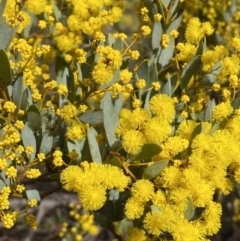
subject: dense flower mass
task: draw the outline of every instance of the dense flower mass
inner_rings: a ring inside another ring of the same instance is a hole
[[[237,1],[197,0],[163,1],[67,0],[51,1],[9,0],[0,2],[0,10],[3,16],[0,20],[1,31],[0,40],[0,93],[0,220],[4,228],[9,229],[18,224],[18,219],[34,229],[38,226],[37,219],[29,209],[37,207],[45,197],[61,188],[77,195],[80,204],[69,204],[71,221],[66,220],[58,234],[62,240],[69,237],[81,241],[89,234],[96,235],[99,229],[97,225],[108,226],[119,241],[124,235],[127,241],[152,241],[156,240],[193,241],[207,241],[221,229],[222,205],[226,200],[224,195],[239,193],[240,173],[239,150],[240,146],[240,104],[239,100],[240,74],[240,5]],[[235,210],[232,222],[240,220],[239,198],[235,198],[230,206]],[[25,208],[14,207],[10,205],[12,197],[25,200]],[[56,189],[50,190],[52,182],[58,183]],[[124,232],[118,230],[127,224]],[[118,222],[124,219],[128,222]]]

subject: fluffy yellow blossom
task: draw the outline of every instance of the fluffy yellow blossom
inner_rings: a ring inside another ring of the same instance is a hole
[[[77,108],[75,108],[77,107],[71,104],[67,104],[69,105],[66,105],[59,110],[59,114],[66,120],[69,120],[76,116],[77,116],[78,112]]]
[[[165,120],[165,121],[158,117],[155,117],[146,122],[146,123],[144,126],[144,133],[147,143],[154,143],[158,144],[162,142],[167,139],[171,132],[171,127],[168,121]]]
[[[168,95],[164,94],[155,94],[151,99],[149,103],[150,111],[151,109],[152,114],[156,115],[160,120],[166,120],[170,122],[174,119],[175,115],[175,112],[173,100]]]
[[[98,62],[97,66],[96,64],[93,70],[93,79],[94,79],[96,83],[101,84],[105,84],[111,81],[111,80],[113,76],[113,71],[110,69],[106,68],[106,65],[104,63]]]
[[[81,141],[86,135],[86,129],[84,125],[82,124],[80,124],[76,122],[74,122],[72,126],[68,127],[67,130],[66,134],[67,138],[73,141],[76,140]]]
[[[212,116],[214,120],[218,120],[220,121],[226,118],[233,112],[233,108],[230,103],[231,102],[223,102],[219,104],[213,109],[213,111]]]
[[[224,58],[221,63],[221,70],[220,75],[225,76],[233,74],[238,74],[239,72],[239,63],[240,63],[239,59],[237,55],[232,55],[232,56]]]
[[[103,186],[99,185],[92,185],[94,186],[89,186],[85,189],[82,189],[79,193],[78,191],[79,198],[84,208],[88,210],[92,210],[92,211],[100,209],[104,204],[106,200],[106,190]]]
[[[132,76],[133,75],[131,71],[129,71],[126,69],[125,69],[121,71],[119,75],[121,81],[125,84],[126,84],[131,80]]]
[[[24,4],[24,8],[25,7],[33,13],[35,14],[39,14],[43,12],[44,12],[45,8],[47,4],[47,1],[45,0],[33,1],[29,0]]]
[[[198,124],[194,121],[190,120],[186,120],[182,122],[181,122],[177,129],[176,134],[183,138],[188,139],[189,139],[193,131]]]
[[[197,18],[193,18],[188,22],[185,34],[185,37],[188,43],[192,44],[196,44],[197,45],[204,36],[204,33],[202,28],[201,27],[201,23],[199,19]]]
[[[145,230],[147,230],[148,233],[158,236],[161,234],[164,223],[167,220],[163,220],[163,218],[161,216],[160,212],[148,212],[145,217],[143,221],[143,226]]]
[[[133,220],[139,218],[143,215],[144,207],[143,203],[139,202],[137,199],[133,198],[129,198],[127,201],[126,205],[125,206],[125,214],[128,219]]]
[[[143,134],[139,131],[135,130],[130,130],[123,133],[122,140],[122,145],[126,152],[133,155],[137,154],[140,150],[141,148],[145,143],[144,139],[145,139]]]
[[[148,180],[141,179],[143,180],[139,180],[133,184],[133,187],[131,188],[131,192],[134,199],[136,199],[140,202],[148,202],[146,201],[150,200],[154,193],[154,187],[152,183]]]
[[[82,171],[80,167],[71,165],[63,170],[61,174],[61,182],[63,185],[64,189],[66,189],[68,191],[74,191],[78,190],[78,180],[80,176],[82,173]]]
[[[60,84],[59,83],[57,92],[61,95],[67,94],[68,93],[68,89],[66,85],[62,84]]]

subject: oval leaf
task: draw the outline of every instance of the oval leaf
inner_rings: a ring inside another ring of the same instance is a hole
[[[95,125],[103,122],[103,111],[101,110],[89,110],[91,111],[87,111],[80,116],[79,118],[81,122],[90,124],[91,125]]]
[[[136,160],[143,160],[148,159],[158,154],[162,151],[162,149],[159,145],[155,144],[145,144],[142,148],[142,149],[138,155],[133,159]]]
[[[190,61],[184,69],[181,76],[181,88],[182,90],[186,89],[187,86],[192,76],[196,75],[201,69],[200,67],[201,63],[201,56],[197,55]]]
[[[102,164],[102,160],[100,152],[98,143],[96,139],[96,133],[95,129],[91,128],[88,128],[87,131],[87,135],[89,146],[89,148],[92,160],[95,162]]]
[[[42,117],[38,107],[34,104],[30,106],[26,114],[26,117],[28,125],[34,132],[38,131],[41,128],[42,124]]]
[[[0,68],[0,83],[4,85],[5,86],[7,86],[11,84],[12,78],[12,74],[10,65],[8,57],[6,53],[2,48],[0,51],[0,57],[1,61]]]
[[[161,22],[155,22],[153,27],[152,36],[152,48],[153,50],[158,48],[159,47],[162,35],[162,33],[163,31]]]
[[[112,100],[111,93],[107,91],[101,103],[103,110],[103,120],[104,126],[106,133],[107,138],[110,148],[117,140],[115,133],[115,129],[117,128],[119,121],[118,114],[115,109],[115,108],[112,103]]]
[[[52,150],[53,140],[53,135],[52,135],[49,133],[45,133],[43,136],[41,143],[40,150],[40,152],[44,153],[45,154],[51,153],[49,152]]]
[[[153,179],[157,177],[162,170],[164,170],[165,167],[167,167],[169,160],[161,160],[163,161],[159,161],[154,163],[146,168],[143,173],[142,177],[145,179]]]
[[[189,220],[193,217],[195,209],[192,201],[190,198],[187,198],[187,207],[184,212],[184,217],[188,220]]]
[[[34,159],[36,152],[36,139],[33,131],[26,125],[25,125],[21,132],[21,133],[23,144],[25,148],[28,146],[32,146],[34,149],[33,153],[31,155],[31,159]]]
[[[109,162],[110,165],[120,167],[118,168],[122,168],[121,162],[119,158],[115,157],[113,157]]]
[[[36,199],[39,203],[41,200],[41,198],[39,193],[38,190],[34,189],[30,190],[28,190],[26,191],[26,195],[29,200],[34,199]]]

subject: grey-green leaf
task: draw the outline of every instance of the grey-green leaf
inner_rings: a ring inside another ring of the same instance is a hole
[[[142,175],[143,178],[146,179],[150,179],[148,180],[156,178],[160,173],[162,171],[167,167],[169,160],[160,160],[162,161],[158,161],[147,167],[144,171]]]
[[[149,144],[145,144],[142,148],[140,152],[133,160],[145,160],[150,158],[158,154],[162,151],[162,149],[159,145],[155,144],[147,143]]]
[[[53,135],[51,135],[51,134],[47,132],[47,133],[44,134],[41,142],[40,148],[40,152],[44,153],[45,154],[51,153],[49,152],[51,151],[53,144]]]
[[[25,86],[22,76],[18,77],[17,77],[15,81],[14,79],[12,94],[12,96],[13,100],[17,107],[17,112],[20,109],[23,97],[23,93],[26,88],[26,84]]]
[[[184,69],[181,76],[181,83],[180,83],[182,91],[183,90],[185,90],[189,82],[192,77],[193,76],[197,74],[201,69],[201,56],[197,55],[190,61]]]
[[[109,146],[111,147],[117,140],[115,133],[115,131],[118,125],[119,121],[118,114],[115,109],[112,103],[112,100],[111,93],[107,91],[101,103],[103,110],[103,121]]]
[[[8,57],[6,53],[3,49],[0,49],[0,58],[1,62],[0,67],[0,83],[6,86],[10,85],[12,81],[12,74],[10,65]]]
[[[187,198],[187,207],[184,212],[184,217],[188,220],[189,220],[193,217],[195,209],[192,201],[190,198]]]
[[[30,189],[32,190],[26,190],[26,195],[28,199],[28,200],[35,199],[39,202],[41,201],[41,198],[38,190],[34,189]]]
[[[6,19],[1,14],[0,17],[0,45],[0,49],[7,49],[10,43],[16,32],[17,28],[12,28],[6,23]],[[0,3],[0,5],[2,4],[4,3]]]
[[[35,132],[39,130],[41,128],[42,124],[42,118],[39,108],[34,104],[32,105],[28,108],[28,110],[26,114],[26,119],[29,127]]]
[[[175,90],[178,83],[178,74],[174,74],[174,75],[170,77],[170,76],[168,73],[168,78],[164,85],[163,86],[161,90],[161,94],[162,93],[169,95],[171,97],[173,94]]]
[[[34,134],[32,130],[26,125],[25,125],[21,132],[21,135],[24,147],[26,148],[28,146],[32,146],[34,149],[33,153],[31,155],[31,159],[35,159],[34,158],[36,154],[36,139]]]
[[[96,109],[98,110],[93,110],[87,111],[84,113],[79,117],[80,121],[84,122],[82,123],[87,123],[91,125],[95,125],[103,122],[103,112],[104,111]]]
[[[88,128],[87,131],[87,135],[89,147],[92,160],[95,162],[102,164],[102,160],[100,152],[98,143],[96,139],[96,133],[95,129],[91,128]]]
[[[158,48],[159,47],[162,35],[162,33],[163,31],[161,22],[155,22],[153,26],[152,35],[152,48],[153,50]]]
[[[116,166],[120,168],[122,168],[121,162],[119,158],[117,157],[113,157],[109,162],[110,165]]]

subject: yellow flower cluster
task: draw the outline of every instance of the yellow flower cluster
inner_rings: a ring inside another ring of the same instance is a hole
[[[65,189],[69,191],[73,191],[77,193],[82,204],[85,209],[90,210],[97,210],[101,208],[104,204],[106,200],[106,191],[115,188],[122,192],[127,186],[130,181],[129,177],[125,176],[122,170],[117,167],[106,164],[107,165],[101,165],[97,163],[87,163],[86,161],[81,164],[81,167],[77,166],[68,166],[61,174],[61,181]]]
[[[122,137],[122,145],[125,150],[130,154],[137,154],[140,150],[143,145],[147,143],[153,143],[160,144],[169,136],[171,132],[171,128],[170,124],[174,117],[175,113],[174,104],[172,100],[169,96],[162,94],[157,94],[150,99],[149,106],[151,113],[154,115],[151,119],[148,112],[143,109],[137,108],[128,115],[123,118],[121,118],[117,129],[116,130],[116,134],[120,137]]]
[[[116,50],[115,50],[109,46],[105,47],[103,46],[99,46],[95,52],[99,55],[99,59],[97,63],[94,67],[92,75],[95,82],[99,84],[105,84],[111,81],[112,78],[115,72],[120,66],[122,62],[122,56],[120,51]]]

